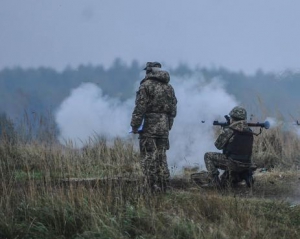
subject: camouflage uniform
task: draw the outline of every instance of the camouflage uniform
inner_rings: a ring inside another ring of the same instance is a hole
[[[228,127],[224,127],[221,133],[215,142],[216,149],[223,150],[223,153],[209,152],[204,154],[204,160],[208,171],[211,176],[214,177],[219,174],[218,168],[224,170],[229,169],[239,170],[239,167],[246,165],[251,165],[251,160],[253,140],[253,134],[250,128],[248,127],[246,119],[246,112],[243,108],[239,107],[235,107],[230,113],[231,118],[234,120]],[[242,108],[243,112],[239,112]],[[234,110],[235,114],[232,113]]]
[[[177,107],[177,101],[173,87],[169,83],[170,77],[168,72],[158,69],[154,70],[150,67],[147,71],[146,77],[142,80],[136,96],[135,107],[132,114],[131,124],[132,130],[136,132],[144,119],[142,132],[139,132],[141,165],[143,172],[146,177],[148,182],[152,188],[156,185],[164,190],[169,179],[170,175],[167,163],[166,150],[169,150],[169,132],[172,127],[174,118],[176,117]]]

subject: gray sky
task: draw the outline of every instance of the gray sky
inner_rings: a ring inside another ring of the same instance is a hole
[[[102,64],[108,68],[115,58],[119,57],[128,63],[135,59],[142,63],[149,61],[161,61],[167,66],[177,66],[179,62],[186,63],[193,67],[198,66],[217,67],[222,66],[235,71],[242,70],[247,73],[253,73],[259,68],[268,71],[280,72],[287,69],[299,70],[300,42],[300,0],[189,0],[185,1],[173,0],[40,0],[0,0],[0,68],[17,66],[28,67],[48,66],[62,71],[67,65],[76,67],[80,64]]]

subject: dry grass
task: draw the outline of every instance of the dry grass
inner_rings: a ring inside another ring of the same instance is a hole
[[[284,169],[288,169],[293,168],[298,169],[300,162],[300,148],[299,135],[293,132],[284,130],[280,127],[276,127],[268,130],[264,130],[262,134],[255,138],[253,158],[254,162],[260,167],[271,168],[276,167],[280,167]]]
[[[263,132],[262,137],[256,138],[255,159],[261,166],[268,168],[266,172],[255,172],[256,183],[253,190],[231,191],[222,192],[192,187],[182,190],[171,190],[165,194],[151,195],[143,186],[137,153],[130,142],[117,139],[112,144],[108,144],[105,139],[96,139],[88,146],[81,150],[67,147],[51,142],[7,140],[2,137],[0,145],[0,194],[0,238],[119,238],[225,238],[300,238],[300,206],[292,206],[286,195],[298,195],[298,172],[300,140],[293,134],[277,128]],[[84,183],[61,183],[64,178],[102,178],[106,180]],[[133,180],[121,180],[124,178]]]

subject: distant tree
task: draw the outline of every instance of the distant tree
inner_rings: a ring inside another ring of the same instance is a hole
[[[182,63],[181,63],[175,68],[170,70],[170,72],[172,75],[181,76],[188,76],[192,75],[194,71],[186,64]]]
[[[0,110],[10,117],[14,118],[21,117],[24,111],[31,112],[35,112],[39,115],[47,115],[47,112],[56,110],[64,99],[69,96],[71,90],[78,87],[85,82],[90,82],[95,84],[102,89],[103,93],[110,97],[116,97],[122,100],[130,99],[135,95],[136,85],[141,79],[142,70],[143,66],[136,61],[132,61],[129,65],[124,62],[120,58],[116,58],[112,65],[108,69],[101,65],[81,65],[75,68],[67,67],[61,72],[45,67],[24,69],[19,67],[13,68],[7,68],[0,71]],[[215,78],[221,79],[224,83],[227,93],[234,95],[243,105],[252,104],[259,96],[268,108],[272,108],[276,107],[284,111],[299,112],[299,105],[300,97],[298,91],[300,84],[300,74],[296,72],[286,71],[281,74],[277,74],[267,73],[261,70],[252,75],[247,75],[242,72],[233,72],[225,68],[215,68],[199,67],[192,69],[187,64],[181,63],[177,67],[170,69],[171,76],[183,77],[187,79],[194,74],[200,75],[209,81]]]
[[[13,121],[9,118],[8,117],[5,113],[1,113],[0,116],[0,140],[3,141],[11,143],[15,143],[16,141],[16,134],[14,125]]]

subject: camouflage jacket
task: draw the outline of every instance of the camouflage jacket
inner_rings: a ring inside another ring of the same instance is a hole
[[[131,125],[132,129],[137,129],[141,124],[144,119],[143,129],[141,133],[140,132],[140,137],[158,137],[167,138],[172,127],[175,116],[176,118],[177,108],[177,101],[173,87],[169,84],[170,78],[169,73],[165,71],[157,71],[153,72],[149,72],[146,76],[141,82],[139,89],[137,92],[135,103],[135,107],[132,114]]]
[[[247,121],[245,120],[239,120],[241,121],[236,121],[231,124],[227,127],[224,127],[221,133],[216,140],[215,143],[216,148],[220,150],[223,149],[225,149],[226,145],[233,139],[234,130],[242,132],[244,131],[248,131],[250,130],[247,124]]]

